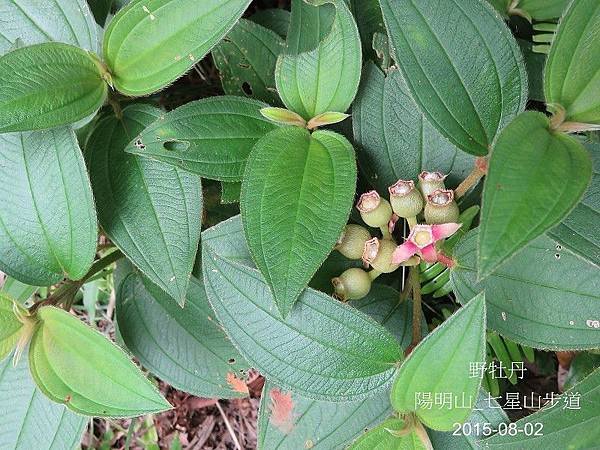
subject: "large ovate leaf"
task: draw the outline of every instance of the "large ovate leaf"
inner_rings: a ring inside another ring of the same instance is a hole
[[[52,402],[46,398],[33,382],[29,373],[27,358],[21,358],[18,364],[14,367],[10,358],[0,362],[0,415],[2,419],[0,423],[0,448],[8,450],[70,450],[78,447],[84,430],[88,422],[88,418],[70,412],[63,406]]]
[[[132,96],[141,96],[160,90],[188,71],[209,52],[234,25],[249,4],[251,0],[204,0],[200,2],[196,0],[133,0],[116,15],[109,24],[104,36],[103,49],[104,56],[112,74],[115,87],[122,93]]]
[[[534,450],[557,449],[589,449],[596,448],[600,438],[600,411],[598,407],[600,403],[600,369],[597,369],[583,380],[542,409],[516,422],[516,429],[525,431],[520,433],[499,433],[481,442],[482,448],[488,448],[506,450],[519,450],[525,448]],[[570,401],[569,397],[575,397],[574,401]]]
[[[126,153],[125,148],[132,138],[162,114],[157,108],[142,104],[126,107],[120,120],[113,116],[106,117],[97,124],[86,145],[86,155],[97,204],[100,223],[106,234],[148,278],[181,304],[183,304],[196,254],[200,235],[202,207],[202,196],[200,178],[172,166]]]
[[[525,107],[527,96],[527,77],[520,50],[509,30],[499,17],[485,2],[477,0],[450,0],[442,2],[435,0],[380,0],[381,7],[396,61],[416,102],[433,125],[456,146],[469,153],[476,155],[485,155],[500,130]]]
[[[285,106],[308,120],[323,113],[332,111],[345,112],[349,107],[356,94],[359,85],[362,61],[361,43],[358,29],[351,12],[344,0],[311,0],[306,3],[302,0],[294,0],[292,4],[292,22],[288,36],[286,52],[278,59],[275,76],[277,88]],[[322,37],[320,31],[322,24],[328,22],[332,9],[330,4],[335,6],[335,15],[331,26],[325,28],[329,32]],[[317,8],[319,12],[311,11]]]
[[[38,325],[30,343],[29,356],[30,371],[40,390],[52,400],[59,403],[63,403],[70,409],[83,415],[109,417],[133,417],[169,409],[170,405],[152,384],[122,350],[97,331],[87,326],[77,318],[62,310],[54,307],[42,307],[37,311]]]
[[[416,180],[418,175],[424,170],[439,171],[449,175],[447,182],[449,186],[457,186],[472,169],[474,161],[473,157],[462,152],[439,133],[422,114],[413,100],[399,71],[395,68],[390,70],[386,76],[370,61],[365,67],[360,88],[353,106],[353,118],[352,122],[355,140],[358,146],[359,161],[369,180],[380,192],[387,192],[387,188],[399,179]]]
[[[481,293],[434,330],[416,347],[401,366],[392,388],[391,399],[393,408],[400,412],[415,412],[418,418],[426,425],[435,430],[448,431],[453,429],[453,424],[464,422],[469,416],[475,404],[481,381],[481,375],[471,373],[470,368],[473,363],[485,363],[486,343],[485,339],[486,319],[485,297]],[[419,403],[419,395],[429,395],[431,400],[441,396],[450,396],[450,403],[436,404],[428,408],[425,403]]]
[[[282,38],[273,31],[249,20],[241,19],[238,23],[218,45],[213,49],[212,53],[215,64],[219,70],[223,89],[226,94],[251,97],[272,104],[280,103],[275,84],[275,68],[278,56],[282,53],[285,44]]]
[[[353,443],[347,450],[424,450],[427,448],[414,430],[406,429],[410,426],[401,418],[390,418],[372,430],[368,431]]]
[[[350,402],[329,402],[310,399],[277,387],[267,380],[261,399],[258,425],[259,429],[258,445],[261,450],[290,449],[302,449],[310,442],[310,449],[323,450],[344,450],[348,443],[358,436],[367,428],[373,427],[390,415],[389,393],[384,391],[366,399]]]
[[[341,403],[323,401],[306,398],[294,392],[286,392],[267,380],[261,399],[259,419],[258,447],[263,450],[302,448],[308,443],[313,443],[310,448],[318,450],[344,450],[348,443],[390,415],[389,392],[385,390],[363,400]],[[399,293],[394,288],[375,283],[368,295],[354,304],[359,310],[367,314],[386,327],[399,341],[402,347],[407,347],[411,343],[412,319],[412,303],[407,301],[398,305]]]
[[[351,144],[342,136],[329,131],[318,131],[311,134],[306,130],[298,127],[289,127],[276,130],[268,134],[257,143],[248,161],[243,180],[240,206],[248,245],[256,263],[272,290],[277,307],[284,316],[290,311],[295,301],[334,246],[347,220],[354,197],[356,182],[356,166],[354,153]]]
[[[221,233],[227,229],[230,220],[203,233],[203,271],[208,297],[214,310],[230,339],[250,364],[279,386],[310,398],[333,401],[357,400],[375,394],[388,385],[395,371],[395,364],[403,358],[399,344],[388,331],[366,315],[317,291],[308,288],[300,297],[295,308],[283,320],[274,307],[274,300],[269,287],[259,272],[221,255],[230,253],[235,246],[244,247],[243,242],[230,243],[230,238],[223,239]]]
[[[357,23],[362,42],[363,54],[365,55],[375,56],[373,49],[373,38],[375,33],[385,33],[385,28],[381,11],[378,0],[350,0],[349,5]]]
[[[541,53],[533,52],[534,43],[521,39],[517,40],[523,54],[525,64],[527,69],[529,85],[529,98],[543,103],[545,100],[543,81],[544,74],[543,74],[546,61],[546,55]]]
[[[21,45],[30,45],[53,41],[65,43],[98,53],[98,37],[97,26],[91,13],[86,0],[46,0],[42,2],[38,0],[0,0],[0,14],[2,26],[0,30],[0,55],[9,51],[17,42]]]
[[[29,285],[44,286],[54,284],[65,276],[75,280],[83,277],[90,268],[96,252],[97,230],[96,215],[91,188],[84,162],[73,131],[66,127],[46,131],[0,134],[0,185],[0,270]]]
[[[34,286],[28,285],[19,281],[12,277],[6,276],[3,283],[2,287],[0,288],[0,292],[20,303],[23,303],[31,297],[39,288],[38,286]]]
[[[588,185],[591,177],[591,162],[588,152],[577,140],[564,134],[550,131],[548,117],[536,112],[526,112],[517,117],[502,133],[496,143],[491,157],[483,194],[481,219],[478,268],[480,276],[487,276],[527,244],[547,231],[564,219],[580,200]]]
[[[143,280],[142,276],[132,273],[123,280],[117,292],[116,315],[120,333],[126,346],[146,368],[166,382],[180,390],[202,397],[229,398],[245,395],[235,390],[227,382],[228,376],[235,375],[241,377],[240,373],[248,370],[248,365],[226,337],[216,320],[208,302],[204,288],[201,282],[192,277],[184,309],[175,304],[169,297]]]
[[[497,430],[500,424],[508,424],[510,421],[507,415],[496,400],[498,397],[493,396],[482,388],[479,392],[475,406],[469,418],[465,423],[465,427],[460,429],[447,432],[428,430],[428,434],[431,442],[435,450],[477,450],[481,448],[478,443],[479,440],[492,434],[493,430]]]
[[[19,339],[23,325],[18,319],[13,311],[14,305],[14,301],[7,295],[3,292],[0,291],[0,360],[4,359],[13,349]]]
[[[595,143],[588,143],[584,145],[591,155],[593,164],[593,172],[592,181],[582,200],[562,222],[548,232],[549,236],[571,251],[600,267],[600,233],[598,233],[598,224],[600,224],[600,143]]]
[[[600,123],[600,59],[598,55],[598,49],[600,45],[600,4],[595,0],[579,0],[571,2],[560,23],[551,47],[545,70],[544,86],[546,97],[546,101],[550,104],[562,106],[566,111],[566,120],[575,122],[592,123]]]
[[[177,166],[185,170],[207,178],[225,181],[241,181],[248,156],[257,141],[277,126],[261,115],[259,110],[268,105],[254,100],[238,97],[220,96],[189,103],[165,115],[146,128],[130,135],[133,140],[125,151]]]
[[[561,17],[565,9],[569,4],[571,0],[519,0],[516,4],[516,8],[523,11],[533,19],[537,21],[544,21]]]
[[[52,128],[76,122],[87,117],[96,111],[105,101],[107,94],[107,86],[104,80],[100,65],[90,53],[85,50],[70,45],[59,43],[44,43],[28,47],[20,48],[0,57],[0,133]]]
[[[285,39],[290,25],[291,15],[290,11],[280,8],[270,8],[266,9],[261,9],[248,18],[258,24],[273,31],[281,37]]]
[[[464,303],[484,289],[486,293],[488,327],[518,343],[536,348],[559,350],[587,349],[600,347],[600,337],[594,325],[600,309],[600,269],[563,249],[548,237],[541,237],[530,244],[510,261],[481,282],[477,282],[477,231],[470,231],[454,249],[454,256],[457,262],[451,273],[454,290],[460,302]]]

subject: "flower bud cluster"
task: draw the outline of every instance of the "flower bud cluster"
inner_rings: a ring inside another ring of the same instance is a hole
[[[424,172],[418,175],[418,185],[412,180],[399,180],[388,188],[389,202],[374,190],[362,194],[356,206],[362,220],[367,226],[381,229],[382,238],[373,237],[368,229],[360,225],[350,224],[346,226],[335,247],[344,256],[353,260],[362,260],[364,268],[350,268],[332,280],[336,297],[344,301],[363,298],[369,293],[373,279],[383,273],[390,273],[402,266],[415,266],[423,260],[429,262],[438,260],[443,255],[436,248],[437,241],[442,240],[457,231],[461,227],[457,222],[460,212],[452,190],[446,189],[445,182],[446,176],[439,172]],[[395,225],[399,218],[405,218],[411,227],[411,233],[404,244],[399,246],[392,236]],[[417,225],[419,219],[425,223]]]

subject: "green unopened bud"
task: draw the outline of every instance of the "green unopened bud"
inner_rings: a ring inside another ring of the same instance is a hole
[[[376,228],[387,227],[393,213],[390,203],[381,197],[377,192],[373,190],[361,195],[357,207],[364,222],[368,225]]]
[[[372,282],[371,278],[367,272],[359,268],[350,268],[345,271],[338,277],[333,278],[332,282],[334,289],[334,295],[342,301],[351,300],[357,300],[366,296],[370,290]]]
[[[447,176],[439,172],[431,172],[423,171],[418,175],[419,183],[419,187],[425,199],[430,195],[437,190],[441,189],[442,190],[446,189],[444,182]]]
[[[362,258],[363,262],[369,265],[376,270],[383,273],[389,273],[395,271],[401,265],[392,263],[392,256],[397,246],[393,241],[386,239],[380,240],[377,238],[373,238],[365,243]]]
[[[427,224],[436,224],[453,223],[457,222],[460,214],[459,208],[454,199],[454,192],[451,190],[445,190],[439,189],[430,195],[429,194],[424,213]]]
[[[335,249],[347,258],[355,260],[361,259],[365,243],[371,238],[371,235],[367,229],[359,225],[349,224],[344,229],[335,247]]]
[[[390,195],[390,202],[393,210],[396,215],[403,218],[414,217],[418,215],[423,209],[424,202],[420,192],[415,187],[415,183],[411,180],[398,180],[396,183],[388,188]]]

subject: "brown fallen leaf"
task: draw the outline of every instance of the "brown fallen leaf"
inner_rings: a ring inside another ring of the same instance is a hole
[[[247,386],[245,381],[237,377],[234,373],[228,371],[226,379],[227,382],[234,391],[245,394],[249,394],[248,386]]]
[[[270,403],[271,417],[271,423],[281,431],[287,434],[294,428],[294,417],[293,413],[294,403],[290,392],[285,393],[276,388],[270,390],[271,405]]]

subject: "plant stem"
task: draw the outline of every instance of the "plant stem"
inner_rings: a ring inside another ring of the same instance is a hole
[[[393,238],[387,226],[382,226],[384,227],[380,227],[380,228],[382,235],[382,239],[393,240]]]
[[[370,271],[369,270],[368,274],[370,278],[372,281],[374,280],[382,274],[383,273],[374,269]]]
[[[68,304],[80,288],[91,278],[124,256],[120,250],[116,250],[94,262],[86,275],[79,280],[68,280],[56,289],[51,296],[44,300],[35,303],[28,309],[31,316],[41,307],[50,305],[55,306],[65,302]]]
[[[414,217],[410,217],[406,218],[406,220],[409,226],[409,230],[412,230],[417,223],[417,219],[416,216],[412,216]]]
[[[482,157],[478,157],[475,161],[474,167],[472,171],[460,184],[455,191],[455,198],[461,198],[480,181],[482,177],[486,175],[487,171],[488,163],[486,158]]]
[[[409,274],[410,284],[412,286],[413,298],[412,328],[412,341],[410,349],[414,348],[420,342],[422,334],[421,327],[422,308],[421,304],[422,300],[421,293],[421,287],[419,277],[419,270],[418,266],[411,267]]]

